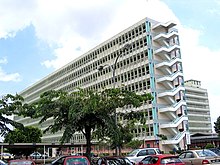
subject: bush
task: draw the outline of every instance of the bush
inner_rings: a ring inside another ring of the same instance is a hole
[[[176,153],[173,151],[169,151],[170,154],[174,155]]]
[[[205,149],[214,148],[215,146],[213,144],[209,143],[207,145],[206,143]]]

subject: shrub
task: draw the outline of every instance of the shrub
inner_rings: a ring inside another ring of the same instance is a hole
[[[206,143],[205,149],[214,148],[215,146],[213,144],[209,143],[207,145]]]

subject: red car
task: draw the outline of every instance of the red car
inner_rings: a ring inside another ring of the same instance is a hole
[[[185,163],[184,163],[180,160],[178,156],[172,155],[168,155],[162,154],[160,155],[151,155],[146,157],[139,162],[138,165],[161,165],[170,164],[181,165],[185,165]]]
[[[10,160],[8,163],[8,165],[35,165],[35,162],[31,160],[21,159],[16,159],[14,160]]]
[[[90,163],[87,157],[85,156],[62,156],[52,162],[51,164],[54,165],[90,165]]]

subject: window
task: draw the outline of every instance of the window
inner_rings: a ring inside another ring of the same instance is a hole
[[[147,150],[141,150],[138,154],[137,156],[143,156],[148,155],[147,152]]]
[[[155,149],[148,149],[148,154],[151,155],[155,155],[157,153],[153,150]]]
[[[147,157],[142,160],[143,164],[150,164],[150,159],[151,161],[152,157]]]

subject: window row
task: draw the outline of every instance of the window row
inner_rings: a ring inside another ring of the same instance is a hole
[[[144,81],[139,81],[135,83],[130,84],[125,86],[122,85],[121,87],[122,89],[131,91],[136,92],[146,91],[146,90],[150,89],[150,81],[142,80]],[[108,87],[108,85],[112,86],[112,79],[108,79],[108,82],[107,80],[102,82],[88,87],[87,90],[98,90]],[[70,87],[65,87],[61,90],[69,91],[74,90],[75,87],[72,87],[68,86]]]
[[[86,66],[79,70],[77,70],[76,69],[72,64],[59,71],[48,78],[48,81],[43,81],[39,83],[35,86],[35,88],[29,89],[28,93],[29,92],[30,93],[36,89],[37,88],[40,88],[47,85],[49,80],[49,82],[57,80],[60,77],[71,72],[73,72],[73,75],[71,75],[75,78],[82,76],[92,71],[96,70],[98,66],[102,65],[106,62],[110,62],[112,60],[110,59],[115,59],[118,55],[119,57],[119,52],[117,51],[115,51],[100,59],[95,61],[91,64]],[[142,37],[142,38],[138,40],[133,42],[129,53],[131,53],[136,50],[141,48],[147,45],[146,37]],[[125,63],[119,63],[118,62],[117,67],[123,67],[123,65],[128,65],[128,64],[139,60],[144,58],[144,56],[147,57],[147,51],[138,54],[137,55],[130,58],[131,59],[123,62]],[[128,54],[128,51],[126,51],[124,55]],[[61,82],[66,82],[65,80],[61,80]],[[74,73],[74,70],[76,70],[76,71]],[[63,79],[67,79],[69,78],[65,78]]]
[[[153,136],[154,131],[153,130],[153,125],[151,124],[146,125],[148,126],[137,126],[132,132],[134,137],[140,137]]]
[[[125,43],[130,40],[146,32],[146,27],[144,22],[142,25],[140,25],[116,38],[117,39],[114,39],[108,43],[99,48],[92,52],[87,55],[79,60],[75,62],[68,67],[67,67],[60,71],[61,74],[65,73],[64,74],[69,72],[69,70],[74,70],[79,67],[97,58],[97,55],[102,53],[103,52],[104,52],[116,45],[120,45]],[[144,45],[142,44],[147,42],[146,41],[142,41],[142,40],[139,42],[137,42],[132,45]],[[57,77],[56,75],[53,76]],[[57,73],[58,75],[59,73],[59,72]]]
[[[112,72],[112,71],[109,66],[102,71],[97,73],[97,72],[93,74],[86,77],[82,78],[77,81],[76,82],[77,77],[75,74],[75,73],[70,74],[69,76],[62,79],[54,83],[53,82],[53,87],[56,88],[63,85],[67,84],[69,82],[73,82],[67,88],[81,87],[90,83],[97,81],[98,74],[100,76]],[[125,73],[121,75],[115,77],[115,82],[121,81],[122,83],[136,78],[139,77],[149,74],[149,67],[147,66],[143,67],[139,67],[132,70],[127,73]],[[129,58],[119,62],[116,68],[120,68],[119,67],[128,65],[136,63],[138,59],[140,61],[146,57],[147,53],[142,52]],[[104,86],[111,85],[112,83],[112,78],[110,78],[104,82]]]

